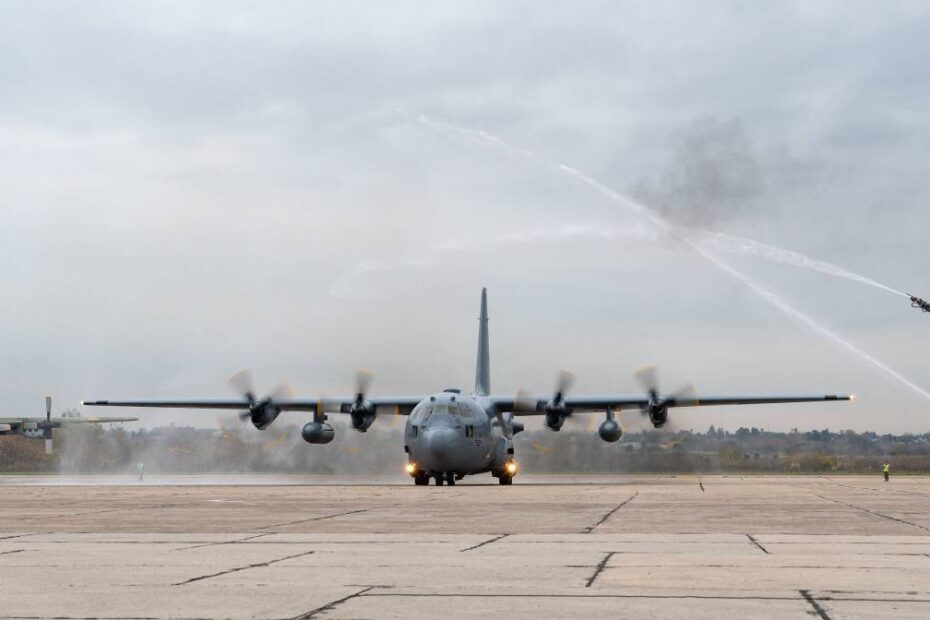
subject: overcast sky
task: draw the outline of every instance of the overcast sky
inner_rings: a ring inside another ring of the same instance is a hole
[[[926,247],[930,237],[930,7],[925,3],[813,2],[336,3],[0,2],[0,414],[41,415],[46,392],[61,410],[83,399],[231,396],[226,379],[240,368],[253,368],[261,390],[287,378],[298,394],[346,393],[356,367],[374,371],[376,392],[428,393],[448,386],[472,387],[480,286],[490,291],[493,388],[549,391],[560,367],[577,372],[577,392],[634,391],[633,372],[644,363],[657,363],[668,391],[693,381],[699,392],[858,392],[858,403],[716,410],[679,413],[682,428],[755,426],[930,431],[930,401],[768,301],[681,241],[707,230],[745,237],[835,264],[897,289],[930,296]],[[911,309],[908,300],[878,288],[717,248],[715,257],[927,391],[930,316]],[[145,424],[187,420],[213,425],[210,413],[145,412]],[[672,234],[603,188],[636,199],[679,228]]]

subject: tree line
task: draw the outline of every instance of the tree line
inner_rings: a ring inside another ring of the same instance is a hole
[[[135,430],[97,426],[75,427],[55,432],[54,453],[46,456],[43,442],[16,436],[0,436],[0,472],[133,473],[141,460],[147,472],[177,473],[266,472],[336,474],[382,474],[402,470],[405,462],[402,428],[380,423],[362,435],[340,424],[335,441],[327,445],[309,445],[302,441],[298,425],[279,424],[261,433],[237,420],[224,423],[219,429],[172,426]],[[569,473],[577,472],[710,473],[716,472],[803,473],[877,473],[886,459],[897,472],[930,472],[930,433],[897,435],[866,432],[821,430],[778,432],[742,427],[732,431],[711,426],[705,432],[652,430],[627,433],[618,444],[603,443],[593,432],[577,430],[527,430],[514,438],[516,456],[524,472]]]

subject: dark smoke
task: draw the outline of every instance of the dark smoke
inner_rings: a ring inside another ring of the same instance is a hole
[[[766,167],[754,148],[740,120],[736,118],[724,121],[714,118],[708,118],[693,122],[672,136],[673,154],[657,181],[647,179],[639,182],[631,191],[636,199],[660,211],[669,220],[683,225],[705,227],[730,219],[748,208],[764,194],[766,186]]]

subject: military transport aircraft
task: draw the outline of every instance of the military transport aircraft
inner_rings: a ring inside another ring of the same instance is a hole
[[[514,456],[513,436],[525,427],[514,417],[535,415],[544,416],[545,427],[558,432],[568,417],[581,413],[605,412],[605,419],[598,428],[599,437],[606,442],[617,442],[623,433],[615,414],[623,408],[638,408],[657,429],[667,423],[669,408],[682,407],[852,400],[854,395],[793,395],[695,396],[683,392],[665,396],[659,392],[654,370],[639,372],[638,377],[645,387],[645,395],[568,395],[573,376],[563,370],[553,395],[492,395],[490,388],[489,341],[486,288],[481,294],[475,391],[469,395],[452,388],[430,395],[398,396],[368,396],[371,374],[359,372],[355,396],[340,397],[291,398],[275,393],[258,399],[246,374],[240,373],[230,380],[244,394],[242,399],[200,400],[107,400],[83,401],[83,405],[98,406],[221,409],[244,410],[242,414],[259,430],[265,429],[284,411],[312,411],[313,419],[302,428],[302,438],[310,444],[326,444],[334,439],[334,429],[327,421],[329,413],[349,414],[352,428],[363,433],[371,426],[379,412],[389,411],[408,416],[404,434],[405,451],[408,455],[407,472],[417,485],[427,485],[432,477],[436,485],[453,484],[464,476],[489,472],[503,485],[510,485],[518,469]]]
[[[86,424],[112,423],[138,421],[136,417],[83,417],[76,413],[72,414],[66,413],[59,417],[52,418],[51,413],[51,397],[46,396],[46,418],[30,417],[0,417],[0,435],[17,434],[33,439],[46,439],[45,450],[48,455],[52,452],[52,429],[68,426]]]

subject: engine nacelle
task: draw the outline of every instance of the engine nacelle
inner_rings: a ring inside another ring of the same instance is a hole
[[[565,421],[565,416],[559,414],[555,412],[546,412],[545,419],[545,424],[548,429],[554,431],[559,431],[563,425]]]
[[[366,401],[359,406],[352,406],[349,411],[351,420],[352,428],[357,431],[362,432],[366,432],[376,419],[376,409],[372,403]]]
[[[665,425],[668,419],[668,407],[651,407],[648,412],[650,420],[654,427],[655,428],[660,428]]]
[[[305,441],[312,444],[326,444],[332,441],[334,437],[334,429],[329,423],[311,422],[302,427],[302,436]]]
[[[615,420],[609,419],[601,423],[598,429],[598,434],[603,441],[610,443],[618,441],[622,436],[622,430],[619,424]]]
[[[257,402],[249,408],[250,419],[255,428],[259,430],[264,430],[277,418],[281,411],[275,404],[269,401]]]

